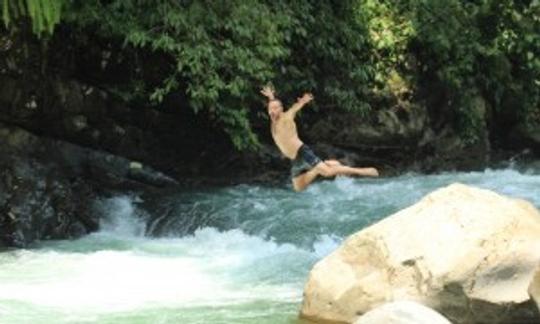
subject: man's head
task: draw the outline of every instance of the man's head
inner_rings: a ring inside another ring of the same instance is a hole
[[[268,102],[268,112],[269,116],[273,119],[283,112],[283,105],[281,101],[277,99],[273,99]]]

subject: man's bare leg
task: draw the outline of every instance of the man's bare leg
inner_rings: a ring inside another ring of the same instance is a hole
[[[303,190],[308,186],[316,179],[319,174],[318,170],[315,168],[312,169],[296,177],[292,180],[294,190],[298,192]]]
[[[292,179],[294,190],[298,192],[302,191],[314,181],[319,175],[323,176],[320,171],[317,167],[320,164],[326,164],[330,166],[343,166],[340,162],[336,160],[327,160],[320,163],[316,166],[310,170]],[[333,176],[328,176],[331,177]]]
[[[336,166],[343,165],[340,161],[336,160],[325,160],[324,163],[330,166]]]
[[[378,171],[374,168],[364,168],[350,167],[342,164],[336,160],[325,160],[323,163],[330,167],[330,170],[322,170],[321,175],[325,176],[324,173],[328,173],[328,177],[331,177],[339,175],[345,175],[366,176],[370,176],[374,177],[378,176]]]
[[[292,179],[294,190],[298,192],[303,190],[309,186],[319,175],[325,177],[332,177],[340,175],[344,175],[348,176],[352,175],[357,176],[363,176],[378,177],[378,171],[374,168],[359,168],[346,166],[335,160],[327,160],[320,163],[310,170]]]

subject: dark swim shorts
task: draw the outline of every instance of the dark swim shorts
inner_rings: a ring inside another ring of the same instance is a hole
[[[310,170],[322,161],[307,145],[303,144],[298,150],[296,158],[292,162],[291,171],[292,179]]]

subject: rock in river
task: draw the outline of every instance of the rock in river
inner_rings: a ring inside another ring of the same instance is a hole
[[[539,323],[540,319],[536,305],[528,293],[535,271],[540,262],[540,213],[533,205],[525,201],[506,197],[490,191],[459,184],[454,184],[431,193],[415,204],[349,237],[338,249],[315,265],[311,272],[305,288],[301,316],[319,322],[337,322],[352,323],[361,315],[380,305],[397,300],[415,301],[438,311],[454,323]]]

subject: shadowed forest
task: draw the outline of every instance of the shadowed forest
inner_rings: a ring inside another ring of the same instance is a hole
[[[95,1],[37,0],[2,0],[3,29],[1,50],[9,55],[10,39],[39,40],[40,52],[24,51],[22,55],[39,61],[40,72],[46,75],[65,72],[67,63],[75,65],[72,77],[98,87],[127,103],[141,107],[159,107],[166,100],[176,100],[178,109],[190,109],[224,132],[238,150],[261,148],[261,127],[267,123],[258,90],[263,84],[273,83],[281,96],[291,100],[304,91],[312,91],[316,96],[316,108],[308,114],[330,116],[344,112],[352,113],[369,123],[376,123],[380,111],[391,111],[401,120],[416,115],[415,110],[424,110],[435,133],[449,125],[467,146],[489,138],[494,141],[506,139],[510,132],[519,132],[522,139],[538,128],[540,121],[539,103],[540,75],[540,5],[538,1],[488,0],[467,1],[381,0],[313,1],[172,1],[128,0]],[[89,58],[95,66],[76,58],[66,62],[66,57],[80,54],[97,57]],[[1,73],[10,71],[8,63]]]

